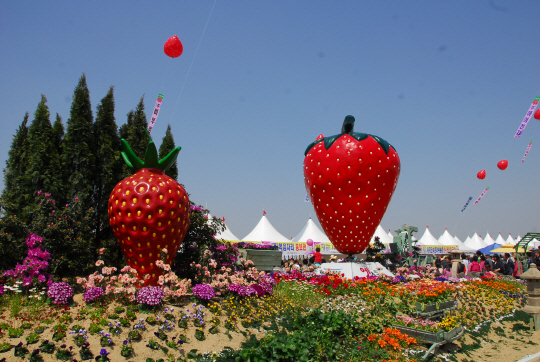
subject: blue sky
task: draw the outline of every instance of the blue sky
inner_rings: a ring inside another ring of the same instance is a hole
[[[158,141],[170,122],[177,145],[183,147],[178,159],[179,179],[196,203],[208,206],[215,216],[224,216],[229,227],[240,239],[249,233],[266,209],[269,220],[284,236],[294,237],[313,213],[312,205],[304,202],[305,192],[302,173],[303,151],[321,133],[328,136],[338,133],[345,115],[356,116],[355,130],[379,135],[395,146],[401,158],[402,170],[397,189],[381,225],[394,231],[404,223],[420,227],[420,236],[427,224],[436,238],[447,228],[463,240],[474,233],[509,236],[539,230],[540,131],[534,139],[539,120],[531,120],[522,138],[512,138],[534,97],[540,96],[539,1],[266,1],[217,1],[195,58],[195,52],[215,1],[196,1],[0,2],[0,161],[4,166],[11,140],[26,111],[33,115],[42,93],[46,95],[51,114],[59,113],[66,124],[69,114],[72,93],[82,73],[86,74],[94,110],[111,85],[115,85],[116,121],[120,126],[144,94],[148,116],[159,93],[164,94],[163,106],[152,135]],[[173,60],[162,54],[165,40],[175,34],[183,41],[184,54]],[[487,185],[491,188],[479,204],[459,213],[469,196],[476,199]],[[510,162],[507,171],[497,170],[496,163],[505,158]],[[525,163],[520,163],[530,139],[535,141]],[[482,182],[475,177],[484,168],[488,175]]]

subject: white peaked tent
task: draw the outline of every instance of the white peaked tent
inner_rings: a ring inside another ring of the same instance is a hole
[[[490,236],[489,231],[484,239],[483,238],[484,243],[488,246],[494,244],[495,244],[495,240]]]
[[[287,242],[291,241],[277,231],[268,220],[264,214],[259,222],[251,232],[247,236],[242,239],[242,241],[261,242],[259,241],[280,242]]]
[[[465,244],[457,237],[457,234],[454,238],[457,244],[455,245],[461,245]]]
[[[230,230],[226,224],[225,225],[225,229],[224,231],[220,233],[215,235],[215,238],[218,239],[222,239],[228,241],[239,241],[239,240]]]
[[[375,238],[376,236],[379,237],[381,242],[386,245],[393,242],[393,237],[390,237],[385,231],[382,227],[381,225],[378,225],[370,241],[370,243],[374,243],[375,242]]]
[[[324,232],[322,232],[310,217],[303,229],[293,238],[292,242],[305,242],[310,239],[317,243],[331,243],[331,242]]]
[[[459,246],[456,241],[450,234],[446,228],[445,231],[439,238],[438,241],[441,245],[454,246],[454,245]]]
[[[512,243],[510,244],[515,245],[517,243],[515,239],[513,238],[511,234],[510,233],[505,243],[506,244]]]
[[[388,236],[389,235],[392,240],[393,240],[394,236],[389,228]]]
[[[471,239],[468,235],[467,237],[463,243],[465,245],[469,242],[470,242]]]
[[[497,244],[502,246],[503,245],[507,243],[502,237],[501,233],[499,231],[499,234],[496,239],[495,242]]]
[[[515,245],[523,238],[518,234],[517,238],[515,240],[514,245]]]
[[[442,244],[431,234],[429,230],[429,226],[426,226],[426,229],[423,235],[420,239],[417,244],[417,246],[441,246]]]
[[[471,239],[466,243],[465,242],[465,247],[468,249],[477,250],[481,249],[487,246],[483,241],[479,235],[475,232],[475,233]]]

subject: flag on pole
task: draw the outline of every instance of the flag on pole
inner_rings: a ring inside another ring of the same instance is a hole
[[[529,144],[523,157],[521,163],[523,163],[529,152],[532,146],[532,141],[533,143],[532,139],[529,143]]]
[[[533,101],[531,105],[515,135],[514,138],[519,137],[521,136],[531,117],[540,101],[540,97],[536,97]]]
[[[160,109],[163,98],[163,94],[159,94],[155,105],[154,110],[152,115],[151,120],[148,126],[148,133],[151,134],[152,129],[157,119]]]
[[[264,209],[263,211],[263,215],[266,215],[266,211]]]

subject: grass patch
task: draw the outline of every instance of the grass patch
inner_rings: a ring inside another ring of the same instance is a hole
[[[279,298],[286,299],[296,307],[302,307],[309,306],[313,308],[317,308],[321,306],[323,301],[324,296],[315,291],[315,286],[308,283],[292,282],[279,282],[274,288],[274,295]]]

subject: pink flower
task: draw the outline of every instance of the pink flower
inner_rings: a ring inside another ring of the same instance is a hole
[[[102,260],[98,260],[97,262],[96,260],[95,266],[99,267],[100,266],[104,264],[104,261]]]
[[[99,251],[99,255],[102,255],[104,252],[105,248],[100,248]]]
[[[168,253],[168,250],[165,248],[163,248],[162,251],[165,255],[166,254]]]

